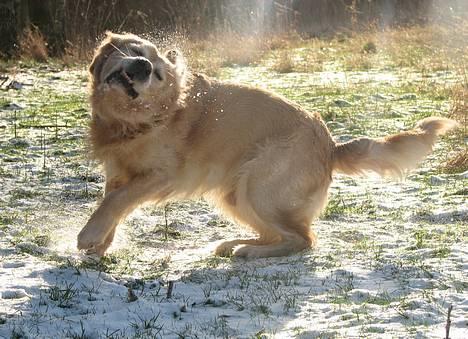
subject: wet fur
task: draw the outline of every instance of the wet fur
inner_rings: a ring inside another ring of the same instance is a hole
[[[419,123],[414,130],[379,139],[360,138],[344,144],[336,144],[319,115],[309,113],[297,105],[276,94],[256,88],[217,81],[198,74],[189,74],[179,53],[172,51],[162,54],[150,43],[133,35],[109,34],[97,50],[90,69],[90,82],[92,114],[90,133],[92,147],[95,157],[103,163],[106,179],[105,198],[78,236],[78,248],[104,254],[111,243],[117,226],[125,216],[141,204],[148,201],[159,203],[169,200],[190,198],[203,196],[218,206],[230,217],[239,223],[250,227],[258,234],[258,238],[229,240],[218,246],[216,253],[220,255],[234,255],[246,257],[266,257],[287,255],[309,247],[315,243],[315,236],[310,227],[311,222],[317,217],[325,206],[333,171],[356,174],[374,171],[382,175],[400,175],[417,164],[431,149],[437,136],[455,125],[453,121],[441,118],[429,118]],[[150,51],[150,61],[160,70],[164,80],[153,84],[133,101],[124,90],[103,85],[102,74],[106,68],[112,68],[112,56],[116,48],[123,51],[130,42],[142,45]]]

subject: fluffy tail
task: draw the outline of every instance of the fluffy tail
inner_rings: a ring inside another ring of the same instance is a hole
[[[419,121],[413,130],[407,131],[381,138],[372,139],[370,138],[358,138],[345,143],[337,144],[334,151],[333,164],[333,169],[340,172],[351,175],[358,175],[368,171],[373,171],[383,176],[401,177],[412,168],[416,167],[418,163],[424,159],[427,154],[431,152],[433,146],[438,136],[457,126],[455,121],[448,119],[436,117],[431,117]]]

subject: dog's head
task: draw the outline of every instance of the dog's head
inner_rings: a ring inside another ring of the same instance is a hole
[[[165,53],[160,53],[154,44],[133,34],[115,34],[108,32],[106,37],[96,51],[89,69],[91,79],[91,94],[93,106],[105,106],[107,111],[113,111],[114,115],[135,114],[150,110],[154,112],[163,108],[167,109],[180,98],[185,82],[185,64],[180,53],[174,50],[170,50]]]

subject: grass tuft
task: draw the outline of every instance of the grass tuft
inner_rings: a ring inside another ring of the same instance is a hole
[[[366,53],[377,53],[377,48],[376,44],[372,41],[368,41],[370,42],[366,42],[363,46],[362,51]]]
[[[274,64],[272,66],[272,70],[273,70],[279,73],[289,73],[294,71],[295,67],[295,65],[292,57],[290,52],[285,50],[283,50],[275,60]]]
[[[22,58],[29,59],[39,62],[43,63],[48,61],[48,56],[47,43],[44,36],[37,27],[32,25],[32,26],[24,30],[20,38],[19,43],[19,52]]]
[[[443,164],[442,168],[445,173],[462,173],[468,171],[468,149],[465,149],[458,152],[446,162]]]

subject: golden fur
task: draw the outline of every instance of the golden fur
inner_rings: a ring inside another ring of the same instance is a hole
[[[229,216],[240,223],[249,226],[258,233],[258,238],[226,241],[217,247],[216,254],[249,257],[283,256],[307,248],[315,242],[315,235],[310,229],[311,221],[318,216],[325,205],[333,171],[355,174],[372,170],[382,175],[400,175],[417,164],[431,149],[437,136],[455,125],[453,121],[441,118],[429,118],[419,122],[414,130],[379,139],[361,138],[342,144],[336,144],[319,115],[310,113],[282,97],[260,89],[217,81],[201,75],[188,73],[180,53],[172,50],[162,55],[152,43],[130,34],[122,35],[109,33],[97,50],[90,68],[90,80],[92,119],[90,131],[92,147],[95,157],[103,163],[106,177],[105,198],[78,236],[78,248],[90,250],[103,255],[112,241],[116,227],[123,218],[142,203],[148,201],[159,203],[168,200],[203,196],[219,206]],[[133,83],[133,88],[139,95],[135,98],[130,97],[122,85],[107,82],[109,74],[134,61],[139,56],[151,62],[153,73],[147,81]]]

